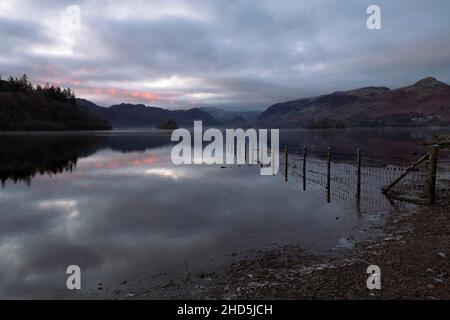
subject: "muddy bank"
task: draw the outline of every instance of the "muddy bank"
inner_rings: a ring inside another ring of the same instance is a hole
[[[229,299],[450,299],[450,205],[437,205],[433,207],[415,209],[414,211],[399,211],[390,216],[387,221],[382,240],[376,243],[361,243],[349,257],[320,257],[308,255],[299,248],[287,247],[269,251],[254,258],[235,262],[224,274],[217,274],[206,284],[198,287],[198,291],[190,298]],[[374,264],[381,268],[381,290],[368,290],[365,282],[369,276],[366,272],[367,267]]]

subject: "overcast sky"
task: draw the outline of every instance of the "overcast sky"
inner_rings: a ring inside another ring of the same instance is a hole
[[[28,74],[33,83],[51,83],[74,88],[78,96],[89,99],[103,106],[124,102],[137,103],[174,108],[213,106],[236,110],[262,110],[274,103],[319,94],[365,86],[379,85],[393,88],[408,85],[428,75],[450,83],[450,0],[415,1],[347,0],[306,0],[178,1],[157,0],[141,1],[68,1],[0,0],[0,73],[4,77]],[[372,3],[381,7],[381,30],[369,30],[366,26],[367,8]],[[77,25],[76,15],[66,12],[68,5],[79,5],[81,20]]]

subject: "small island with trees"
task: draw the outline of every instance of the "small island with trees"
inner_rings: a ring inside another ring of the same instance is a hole
[[[174,130],[178,128],[176,121],[172,119],[168,119],[164,121],[157,127],[160,129],[170,130]]]

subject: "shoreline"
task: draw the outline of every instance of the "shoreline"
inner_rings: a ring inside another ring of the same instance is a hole
[[[182,296],[182,298],[193,299],[336,299],[450,299],[450,203],[426,207],[419,207],[410,211],[404,210],[394,212],[386,221],[383,239],[374,243],[364,242],[357,245],[348,257],[330,257],[309,255],[300,248],[288,247],[263,253],[254,258],[235,262],[222,274],[215,275],[205,287],[193,296]],[[374,264],[381,268],[381,290],[369,290],[365,285],[369,276],[366,272],[367,267]]]
[[[200,274],[192,274],[177,278],[173,278],[166,274],[156,275],[152,278],[161,277],[159,285],[149,285],[149,280],[132,281],[102,293],[91,293],[88,299],[136,299],[237,300],[367,300],[402,299],[425,300],[450,299],[450,203],[441,203],[430,207],[417,207],[411,210],[403,209],[392,212],[376,240],[372,238],[358,244],[350,251],[337,252],[333,255],[318,255],[310,253],[299,246],[289,245],[247,255],[243,258],[236,256],[231,263],[218,270],[205,271]],[[366,284],[369,275],[366,268],[371,265],[378,265],[381,270],[381,290],[368,290]]]

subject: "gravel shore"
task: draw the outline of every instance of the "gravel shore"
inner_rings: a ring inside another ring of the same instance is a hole
[[[226,299],[450,299],[450,204],[441,204],[430,207],[423,207],[408,211],[399,211],[392,214],[387,221],[382,240],[375,243],[363,243],[357,246],[349,257],[326,257],[307,255],[301,248],[285,247],[260,254],[253,258],[234,262],[224,274],[218,273],[210,279],[208,284],[202,285],[197,293],[187,298]],[[369,265],[378,265],[381,270],[381,290],[369,290],[365,284],[369,276],[366,272]]]
[[[353,249],[331,255],[317,255],[309,253],[300,247],[294,246],[277,247],[266,251],[260,251],[243,256],[236,255],[233,262],[222,270],[205,271],[199,274],[188,274],[175,278],[165,274],[156,275],[149,279],[126,282],[115,288],[110,288],[91,294],[89,298],[112,299],[289,299],[293,300],[304,299],[450,299],[450,204],[446,203],[428,207],[420,207],[410,210],[397,210],[390,214],[378,240],[372,239],[357,245]],[[369,275],[366,268],[371,265],[378,265],[381,270],[381,289],[369,290],[366,285]],[[159,285],[152,283],[157,277]]]

